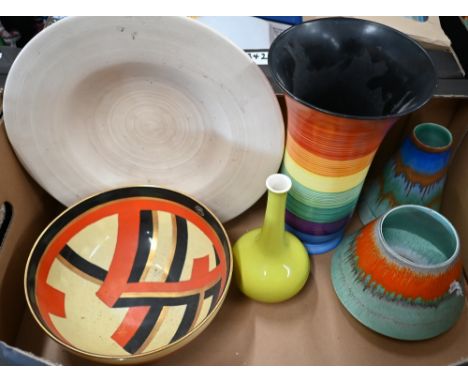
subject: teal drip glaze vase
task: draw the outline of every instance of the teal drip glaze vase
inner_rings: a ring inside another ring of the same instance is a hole
[[[365,224],[382,215],[393,207],[405,204],[415,204],[425,206],[439,211],[449,162],[451,156],[452,136],[449,130],[440,125],[432,123],[421,123],[414,128],[411,135],[405,139],[399,150],[386,164],[382,172],[366,186],[359,203],[358,210],[361,221]]]
[[[260,302],[273,303],[284,301],[293,297],[304,287],[310,272],[310,261],[306,249],[300,240],[285,230],[285,214],[287,193],[291,187],[291,179],[284,174],[274,174],[267,178],[266,184],[268,191],[268,198],[263,227],[251,230],[238,239],[233,248],[234,264],[234,276],[239,289],[247,296]]]
[[[462,263],[459,251],[459,241],[457,233],[451,223],[439,213],[426,207],[415,205],[403,205],[390,210],[383,216],[366,225],[356,233],[346,238],[337,249],[332,258],[331,276],[334,288],[339,299],[349,313],[365,326],[379,333],[393,338],[405,340],[421,340],[434,337],[450,329],[459,319],[465,303],[463,286]]]

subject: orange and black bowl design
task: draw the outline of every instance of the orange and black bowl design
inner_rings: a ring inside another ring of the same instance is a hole
[[[225,297],[232,275],[232,254],[228,237],[221,223],[207,208],[188,196],[166,189],[147,186],[139,186],[113,190],[93,196],[67,209],[50,224],[35,243],[27,263],[25,275],[25,288],[27,301],[34,317],[47,334],[68,349],[84,357],[107,363],[126,363],[145,362],[167,354],[184,345],[202,331],[215,316]]]

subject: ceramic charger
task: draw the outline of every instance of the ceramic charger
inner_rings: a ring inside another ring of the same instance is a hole
[[[204,203],[224,222],[236,217],[256,202],[264,192],[264,179],[280,166],[284,145],[284,122],[278,102],[269,82],[260,69],[244,52],[223,36],[195,20],[185,17],[67,17],[41,31],[27,44],[12,66],[5,85],[4,118],[8,137],[25,169],[43,188],[64,205],[69,206],[92,194],[130,185],[149,184],[184,191]]]

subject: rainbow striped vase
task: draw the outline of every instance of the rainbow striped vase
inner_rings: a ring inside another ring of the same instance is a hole
[[[342,239],[345,228],[353,213],[367,173],[375,153],[386,133],[395,122],[396,118],[377,120],[352,119],[328,114],[306,106],[286,95],[288,115],[288,132],[282,172],[292,178],[293,186],[288,195],[286,217],[287,228],[304,242],[309,252],[316,254],[326,252],[336,247]]]
[[[377,332],[390,337],[406,340],[420,340],[434,337],[448,330],[458,321],[464,306],[463,278],[458,235],[451,223],[439,213],[426,207],[415,205],[403,205],[390,210],[386,214],[363,227],[356,233],[344,239],[332,257],[331,275],[334,288],[339,299],[349,313],[364,325]]]
[[[287,140],[282,172],[291,178],[293,186],[288,195],[286,217],[287,229],[303,240],[310,254],[326,253],[336,247],[341,241],[347,224],[354,212],[359,195],[374,155],[387,132],[398,118],[417,110],[431,98],[435,88],[437,79],[433,65],[428,55],[420,46],[403,34],[384,25],[363,20],[347,18],[323,18],[306,22],[289,28],[276,38],[269,50],[269,65],[273,78],[285,94],[287,110]]]
[[[405,139],[400,149],[386,164],[383,171],[366,186],[358,206],[358,210],[361,221],[365,224],[382,215],[393,207],[405,204],[414,204],[423,205],[439,211],[446,178],[447,169],[451,154],[452,136],[449,130],[440,125],[432,123],[421,123],[414,128],[411,135]]]

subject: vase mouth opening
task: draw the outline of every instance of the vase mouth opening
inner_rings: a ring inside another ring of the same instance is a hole
[[[390,210],[380,219],[379,232],[385,250],[397,260],[407,266],[423,271],[435,270],[449,266],[455,261],[459,253],[459,240],[457,232],[451,223],[441,214],[427,207],[416,205],[403,205]]]
[[[269,191],[278,194],[286,193],[290,190],[292,186],[292,182],[290,178],[286,175],[282,174],[272,174],[267,178],[266,182],[266,186]]]
[[[413,130],[413,137],[416,143],[423,148],[427,150],[436,152],[443,151],[447,150],[452,144],[453,139],[451,133],[448,129],[441,125],[434,123],[423,123],[416,126]]]
[[[420,108],[431,99],[437,84],[437,76],[431,59],[425,50],[417,43],[402,33],[385,25],[365,20],[353,18],[332,17],[315,19],[291,27],[279,35],[273,42],[269,50],[268,65],[276,82],[288,96],[305,106],[336,117],[364,120],[394,119],[410,113]]]

